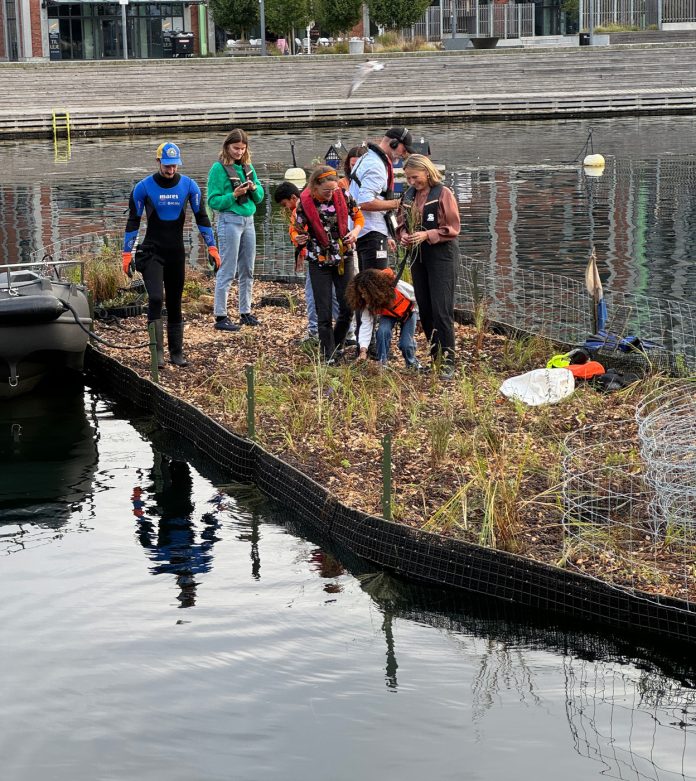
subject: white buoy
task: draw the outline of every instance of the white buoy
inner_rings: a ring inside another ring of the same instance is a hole
[[[304,183],[306,180],[306,173],[304,169],[297,166],[297,163],[295,155],[295,142],[291,140],[291,151],[293,163],[293,167],[286,170],[284,177],[287,180],[297,184]]]
[[[583,166],[584,175],[588,177],[593,177],[597,178],[602,176],[604,174],[605,168],[601,167]]]
[[[590,154],[585,157],[583,161],[583,166],[590,168],[603,168],[605,165],[605,161],[604,157],[600,154]]]
[[[284,179],[290,181],[294,183],[304,183],[306,180],[306,173],[304,169],[297,167],[293,167],[286,170],[284,175]]]

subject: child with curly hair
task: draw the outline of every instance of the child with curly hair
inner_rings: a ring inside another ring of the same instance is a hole
[[[367,269],[357,274],[347,287],[346,299],[350,308],[361,313],[361,323],[358,335],[359,352],[358,360],[366,360],[373,329],[374,318],[379,316],[379,324],[376,335],[377,359],[383,365],[387,364],[392,334],[395,324],[400,324],[399,346],[407,367],[414,370],[421,368],[416,356],[415,331],[417,319],[414,290],[411,285],[401,280],[397,282],[395,272],[388,268],[383,270]]]

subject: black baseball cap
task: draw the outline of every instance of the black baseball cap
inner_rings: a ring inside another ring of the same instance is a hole
[[[385,133],[386,137],[397,140],[402,143],[409,154],[413,154],[417,151],[413,146],[413,139],[411,134],[406,127],[390,127]]]

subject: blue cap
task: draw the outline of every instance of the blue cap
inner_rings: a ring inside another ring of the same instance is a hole
[[[182,165],[180,150],[176,144],[169,142],[164,142],[158,147],[156,156],[162,165]]]

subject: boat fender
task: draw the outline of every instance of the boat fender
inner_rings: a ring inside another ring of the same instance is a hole
[[[66,308],[61,300],[51,295],[28,295],[26,296],[16,296],[0,300],[0,325],[30,325],[47,323],[55,320],[65,312]]]

